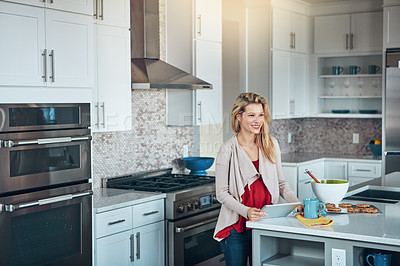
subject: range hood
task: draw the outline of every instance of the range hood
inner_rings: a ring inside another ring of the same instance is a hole
[[[159,18],[159,0],[131,0],[131,58],[132,66],[131,64],[132,89],[148,89],[152,88],[157,89],[212,89],[212,85],[186,72],[160,60]]]

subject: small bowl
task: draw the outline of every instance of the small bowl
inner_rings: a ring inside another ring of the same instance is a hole
[[[348,190],[349,185],[348,181],[344,180],[331,180],[321,179],[323,180],[318,180],[322,183],[317,183],[314,181],[311,182],[312,189],[317,198],[321,201],[325,203],[331,203],[338,204],[344,197]]]
[[[382,154],[382,144],[369,144],[366,148],[365,147],[366,151],[370,151],[372,152],[374,156],[381,156]]]
[[[214,161],[214,158],[210,157],[184,157],[182,158],[183,164],[187,169],[191,170],[190,174],[195,175],[207,175],[207,173],[205,170],[209,169],[212,165]]]

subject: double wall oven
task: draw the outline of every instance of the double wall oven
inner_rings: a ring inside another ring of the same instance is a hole
[[[165,204],[166,224],[166,248],[167,260],[166,264],[170,266],[204,266],[225,265],[224,258],[219,243],[213,239],[213,235],[220,208],[220,203],[216,200],[215,193],[215,177],[211,176],[201,176],[186,174],[172,174],[172,168],[142,172],[126,176],[109,178],[103,179],[103,187],[142,191],[161,192],[167,195]]]
[[[92,193],[90,180],[91,172],[91,155],[90,108],[89,104],[0,104],[0,245],[2,249],[0,253],[0,265],[92,265],[92,224],[91,220],[92,200]]]

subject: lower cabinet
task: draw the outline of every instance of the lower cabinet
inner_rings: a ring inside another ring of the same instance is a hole
[[[164,200],[158,200],[150,202],[116,209],[96,214],[94,219],[95,223],[94,265],[101,266],[116,266],[165,265],[165,232],[164,209]]]
[[[298,182],[297,186],[298,199],[302,202],[304,198],[315,198],[315,196],[312,190],[311,183],[313,179],[305,172],[305,170],[309,170],[317,179],[322,179],[324,172],[324,161],[322,160],[318,160],[318,161],[310,163],[302,164],[298,166]]]

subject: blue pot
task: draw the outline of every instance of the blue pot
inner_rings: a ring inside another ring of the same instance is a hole
[[[207,175],[207,173],[205,170],[209,169],[212,165],[214,161],[214,158],[210,157],[184,157],[182,158],[183,164],[187,169],[191,170],[190,174],[195,175]]]

